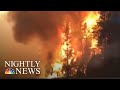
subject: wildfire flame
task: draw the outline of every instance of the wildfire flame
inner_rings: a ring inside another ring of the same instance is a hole
[[[84,31],[85,31],[84,34],[83,38],[84,36],[85,40],[86,38],[90,40],[90,44],[91,44],[90,48],[92,51],[93,49],[95,53],[98,54],[101,52],[100,48],[98,46],[98,37],[99,35],[98,30],[100,30],[100,27],[98,26],[98,22],[100,19],[100,14],[97,10],[96,12],[91,12],[87,15],[89,16],[86,16],[85,20],[83,21],[83,25],[87,25],[84,27],[86,27]]]
[[[75,52],[73,48],[72,47],[71,42],[70,44],[71,40],[70,39],[71,35],[71,31],[72,33],[71,28],[69,23],[68,25],[64,26],[67,28],[64,30],[65,31],[61,33],[61,39],[62,43],[60,49],[60,58],[61,56],[60,60],[56,60],[60,62],[58,64],[58,62],[53,64],[52,67],[53,68],[52,73],[53,71],[52,75],[49,75],[48,78],[53,78],[65,76],[64,75],[68,72],[64,70],[63,71],[64,65],[68,65],[66,66],[73,64],[71,63],[76,61],[75,54]]]
[[[83,28],[84,28],[83,31],[83,39],[87,41],[85,42],[89,42],[90,46],[89,45],[90,53],[89,58],[84,66],[83,71],[85,75],[86,73],[87,68],[86,70],[87,66],[87,65],[89,61],[90,59],[91,61],[91,57],[95,56],[93,55],[101,54],[101,49],[98,45],[99,31],[101,27],[98,25],[98,23],[100,20],[100,16],[101,16],[99,11],[93,11],[89,12],[87,16],[85,18],[82,24]]]
[[[62,62],[57,62],[52,65],[53,72],[52,70],[52,75],[49,75],[48,78],[53,78],[62,77],[62,73],[61,70],[63,65]]]
[[[60,46],[60,51],[59,49],[60,55],[60,56],[59,60],[55,60],[57,61],[52,65],[53,71],[52,69],[52,74],[47,77],[50,78],[54,78],[66,76],[72,76],[76,74],[79,69],[85,74],[86,74],[86,71],[88,62],[91,58],[93,56],[101,53],[101,49],[98,45],[99,31],[101,27],[98,24],[98,23],[100,20],[100,12],[96,11],[90,11],[92,12],[88,12],[84,19],[82,23],[81,32],[82,30],[82,35],[80,35],[84,38],[80,41],[84,41],[83,46],[84,46],[83,50],[84,49],[86,48],[84,44],[87,43],[89,43],[89,47],[90,53],[89,58],[85,64],[84,62],[83,69],[80,69],[78,65],[79,65],[77,61],[77,56],[80,56],[75,54],[81,52],[82,54],[80,55],[84,55],[83,52],[85,51],[75,51],[73,47],[72,49],[71,38],[70,40],[72,29],[71,31],[71,27],[69,23],[65,31],[61,33],[60,32],[62,44]]]

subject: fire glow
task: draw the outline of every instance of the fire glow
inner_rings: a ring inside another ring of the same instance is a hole
[[[101,52],[99,51],[97,46],[98,44],[98,35],[96,35],[96,34],[100,27],[97,25],[98,20],[100,19],[100,15],[99,12],[90,12],[90,14],[88,14],[88,15],[83,22],[83,25],[87,24],[86,25],[86,27],[84,35],[85,38],[89,38],[91,43],[91,47],[89,48],[94,49],[96,49],[96,52],[99,53]],[[96,27],[96,28],[95,29],[95,27]],[[98,50],[98,51],[97,52],[97,50]]]
[[[52,72],[53,73],[49,74],[48,78],[54,78],[63,77],[67,77],[76,75],[79,70],[81,70],[82,73],[86,74],[86,71],[87,65],[89,61],[92,57],[93,56],[99,54],[101,54],[101,49],[98,45],[98,43],[99,31],[101,27],[98,24],[98,23],[100,20],[100,12],[96,11],[91,11],[87,13],[87,14],[82,22],[81,31],[79,32],[82,32],[82,38],[81,43],[82,41],[85,43],[82,43],[84,47],[81,51],[75,51],[73,47],[72,47],[73,45],[71,43],[71,35],[73,31],[72,32],[71,26],[70,24],[66,25],[65,28],[64,32],[60,33],[61,37],[61,42],[63,43],[59,46],[60,48],[59,52],[60,54],[60,58],[57,58],[59,59],[55,61],[52,65]],[[80,55],[75,54],[81,52],[81,54],[84,58],[85,52],[84,54],[85,50],[83,49],[87,47],[86,44],[88,44],[88,49],[89,47],[90,53],[88,56],[89,57],[88,60],[84,61],[86,62],[81,64],[85,64],[80,68],[79,69],[80,62],[77,62],[82,60],[78,59]],[[59,60],[59,64],[58,62]]]

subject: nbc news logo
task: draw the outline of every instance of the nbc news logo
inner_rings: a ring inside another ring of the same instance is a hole
[[[14,69],[10,68],[8,68],[5,70],[5,74],[15,74],[15,73]]]

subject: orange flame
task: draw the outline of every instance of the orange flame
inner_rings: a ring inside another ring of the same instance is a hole
[[[82,37],[89,39],[89,40],[91,44],[90,49],[92,50],[97,54],[99,54],[101,51],[99,47],[98,46],[98,37],[99,35],[98,30],[100,30],[100,27],[98,26],[98,22],[100,19],[100,13],[98,11],[94,12],[96,11],[92,12],[89,12],[88,17],[87,15],[84,21],[83,20],[83,25],[86,25],[86,30],[85,28],[84,36]]]
[[[100,13],[97,11],[90,11],[92,12],[88,12],[84,19],[82,23],[82,27],[85,28],[80,31],[82,31],[82,35],[80,35],[84,38],[80,41],[83,42],[83,50],[81,51],[75,51],[73,47],[72,49],[71,39],[70,38],[72,30],[71,31],[71,27],[72,26],[68,25],[68,31],[61,32],[60,35],[61,40],[62,44],[60,46],[60,51],[59,49],[60,56],[55,62],[52,66],[53,70],[52,69],[52,74],[47,77],[49,78],[53,78],[62,77],[67,73],[64,69],[63,71],[63,66],[66,65],[69,67],[70,66],[75,66],[68,69],[71,71],[69,72],[71,76],[72,76],[77,73],[78,69],[80,69],[85,75],[86,73],[86,71],[88,62],[83,65],[82,69],[78,68],[80,66],[77,66],[77,69],[74,63],[78,63],[77,60],[78,62],[77,58],[82,59],[78,57],[81,57],[81,55],[84,55],[85,44],[89,42],[89,47],[90,51],[89,60],[86,61],[89,61],[92,56],[98,54],[102,53],[101,52],[101,48],[98,45],[99,32],[97,31],[99,31],[101,27],[98,25],[98,21],[100,21]]]
[[[83,28],[84,28],[83,33],[83,39],[87,40],[88,43],[89,41],[90,47],[89,45],[90,53],[90,54],[88,62],[85,64],[83,69],[85,69],[83,71],[85,75],[86,73],[87,68],[86,70],[87,66],[87,65],[89,61],[90,59],[91,61],[91,57],[98,54],[101,54],[101,49],[98,45],[99,31],[101,27],[98,25],[98,23],[100,20],[100,12],[98,11],[92,11],[88,13],[88,14],[85,18],[82,24]]]
[[[67,26],[65,26],[67,30],[63,30],[65,31],[61,33],[61,39],[62,43],[60,49],[60,56],[59,60],[55,60],[58,61],[59,61],[59,63],[57,62],[56,64],[56,62],[52,65],[53,71],[52,75],[49,75],[48,78],[55,78],[65,76],[63,75],[67,73],[63,70],[62,70],[64,65],[66,64],[67,65],[71,65],[71,63],[76,61],[75,54],[75,52],[73,48],[72,47],[71,42],[70,44],[71,39],[70,41],[70,36],[72,31],[70,25]],[[70,58],[69,56],[70,54]]]

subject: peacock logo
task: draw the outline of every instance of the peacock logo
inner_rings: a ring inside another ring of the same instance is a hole
[[[15,73],[14,69],[10,68],[8,68],[5,70],[5,74],[15,74]]]

